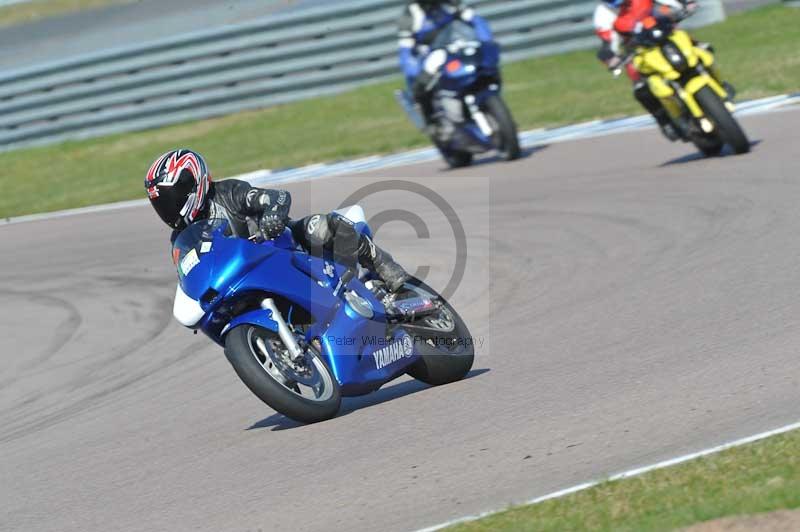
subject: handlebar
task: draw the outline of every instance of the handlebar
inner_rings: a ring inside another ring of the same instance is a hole
[[[635,52],[629,52],[622,58],[621,62],[612,69],[610,69],[614,77],[618,77],[622,74],[623,70],[626,66],[628,64],[632,61],[634,56],[636,55]]]
[[[657,17],[659,23],[656,27],[663,27],[669,23],[669,32],[665,32],[664,39],[670,34],[678,23],[692,16],[696,13],[698,4],[695,2],[689,2],[684,9],[676,14],[676,16],[668,18]],[[651,34],[651,30],[647,30],[639,33],[634,33],[627,44],[627,48],[638,46],[652,46],[652,42],[646,37]],[[625,66],[631,62],[636,54],[636,49],[627,52],[615,67],[609,69],[615,77],[620,77]]]
[[[481,47],[482,43],[478,41],[468,41],[459,39],[439,49],[443,49],[452,54],[454,54],[466,49],[472,48],[476,49]]]
[[[333,292],[334,297],[338,297],[341,291],[346,288],[349,283],[355,276],[355,272],[351,269],[347,269],[342,275],[339,279],[339,281]]]

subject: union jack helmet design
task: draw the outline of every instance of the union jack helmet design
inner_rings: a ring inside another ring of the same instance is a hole
[[[187,149],[176,149],[163,154],[151,165],[144,182],[150,201],[157,213],[167,225],[176,229],[192,223],[203,210],[208,196],[211,177],[203,157],[197,153]]]

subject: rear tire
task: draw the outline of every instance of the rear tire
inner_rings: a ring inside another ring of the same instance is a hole
[[[415,338],[415,344],[422,357],[408,368],[408,374],[414,378],[430,385],[442,385],[463,379],[472,367],[474,359],[474,342],[465,323],[460,316],[450,304],[442,299],[444,307],[452,318],[454,327],[452,331],[438,333],[428,329],[423,329],[409,326],[405,330]],[[418,287],[434,295],[438,295],[436,291],[418,279],[412,278],[407,284]],[[454,350],[446,348],[447,340],[462,339],[466,341],[456,345]],[[433,341],[438,347],[427,344],[427,340]],[[424,338],[426,341],[416,341]]]
[[[318,360],[321,365],[315,363],[315,370],[328,373],[322,377],[330,387],[322,400],[310,399],[301,396],[280,383],[265,369],[264,362],[260,362],[259,356],[253,343],[253,334],[260,335],[262,339],[277,338],[276,334],[266,329],[248,324],[235,327],[227,334],[225,340],[225,355],[244,384],[260,399],[279,413],[302,423],[314,423],[335,417],[340,407],[341,397],[338,383],[319,355],[308,355]]]
[[[750,151],[750,143],[740,125],[726,107],[723,101],[711,87],[705,86],[696,93],[695,98],[698,103],[705,112],[707,117],[714,123],[718,130],[720,137],[733,148],[734,152],[738,154],[746,153]]]
[[[485,107],[498,126],[499,146],[497,150],[500,157],[507,161],[517,160],[521,155],[517,127],[509,110],[503,99],[498,95],[492,95],[486,99]]]

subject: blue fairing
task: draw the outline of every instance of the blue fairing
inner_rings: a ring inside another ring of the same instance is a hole
[[[436,94],[451,100],[455,98],[465,101],[465,110],[469,108],[469,114],[473,112],[469,102],[480,110],[487,98],[500,92],[501,86],[499,66],[500,60],[500,46],[491,39],[491,33],[485,21],[476,16],[471,25],[458,21],[453,22],[446,30],[441,32],[432,46],[432,53],[445,51],[447,55],[439,73],[436,89]],[[454,129],[444,149],[460,151],[477,152],[487,151],[495,148],[495,140],[483,132],[471,115],[464,120],[449,119]],[[440,116],[449,117],[446,105],[438,109]]]
[[[500,55],[500,45],[496,42],[487,42],[482,45],[481,50],[482,55],[481,62],[481,66],[485,71],[489,71],[493,74],[497,73],[499,69]]]
[[[487,20],[476,14],[472,19],[471,23],[476,33],[477,40],[484,44],[489,43],[494,41],[494,37]]]
[[[224,236],[228,223],[217,220],[197,222],[185,230],[175,242],[175,256],[179,271],[180,285],[186,295],[199,303],[204,315],[194,328],[200,329],[218,344],[223,345],[227,332],[240,325],[251,324],[277,332],[277,326],[269,311],[260,308],[260,301],[269,296],[280,303],[284,319],[291,323],[293,317],[302,313],[311,322],[304,333],[307,343],[318,337],[322,346],[322,356],[338,381],[344,395],[355,395],[369,392],[401,374],[418,358],[416,347],[402,327],[388,325],[383,305],[359,279],[353,279],[346,288],[370,303],[375,316],[365,319],[349,305],[341,293],[334,295],[334,290],[347,268],[323,258],[314,257],[296,248],[288,229],[279,240],[258,244],[244,239]],[[370,231],[364,223],[358,223],[355,228],[364,232]]]
[[[421,71],[421,62],[416,56],[411,48],[405,47],[400,47],[398,54],[399,64],[406,78],[407,84],[410,86],[419,75]]]
[[[248,324],[257,325],[261,327],[272,331],[276,333],[278,332],[278,324],[271,317],[271,311],[266,311],[262,309],[256,309],[236,316],[226,325],[222,334],[226,333],[239,325]]]
[[[500,89],[498,63],[499,65],[499,46],[495,43],[485,43],[470,55],[464,53],[454,54],[449,54],[438,85],[438,90],[444,90],[463,98],[467,96],[474,97],[475,104],[480,107],[489,96],[498,93]],[[449,146],[454,149],[472,149],[476,146],[486,150],[494,148],[493,142],[491,138],[485,135],[474,121],[468,120],[458,125]]]

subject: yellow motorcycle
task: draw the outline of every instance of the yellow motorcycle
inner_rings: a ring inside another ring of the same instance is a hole
[[[697,44],[686,32],[675,28],[676,21],[671,19],[648,17],[629,43],[630,53],[627,58],[646,80],[650,91],[661,103],[669,115],[682,140],[693,142],[700,151],[709,156],[719,154],[726,143],[738,154],[745,153],[750,150],[750,142],[732,113],[735,109],[732,87],[722,80],[714,63],[713,48]]]

